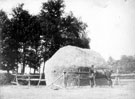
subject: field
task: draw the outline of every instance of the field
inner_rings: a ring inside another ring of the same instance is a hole
[[[107,86],[98,86],[94,88],[91,88],[88,86],[78,88],[68,88],[64,89],[54,90],[50,88],[48,88],[44,86],[37,87],[35,86],[27,87],[29,86],[20,86],[12,85],[4,86],[0,86],[0,99],[135,99],[135,93],[134,95],[135,89],[135,79],[124,79],[126,80],[121,80],[120,85],[116,85],[111,88]]]

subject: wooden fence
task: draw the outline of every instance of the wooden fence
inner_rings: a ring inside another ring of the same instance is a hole
[[[76,85],[80,86],[80,81],[84,79],[89,79],[89,85],[91,85],[91,80],[90,80],[92,76],[89,75],[89,73],[90,75],[90,71],[87,72],[78,70],[79,71],[74,72],[74,71],[65,72],[52,82],[49,86],[55,84],[56,82],[57,81],[63,77],[64,88],[65,87],[67,87],[67,78],[66,80],[67,75],[75,74],[79,75],[73,78],[76,79],[77,79],[78,84]],[[31,81],[38,81],[37,87],[38,86],[39,86],[41,82],[42,81],[46,82],[45,78],[42,78],[42,74],[30,75],[32,74],[22,74],[24,75],[20,74],[13,74],[15,77],[14,81],[12,83],[17,85],[21,85],[19,84],[19,80],[23,80],[28,82],[28,86],[31,86]],[[114,82],[115,83],[119,84],[120,79],[123,78],[128,78],[126,77],[135,79],[135,74],[119,74],[115,73],[117,74],[112,74],[112,78],[115,79]],[[84,77],[80,76],[83,74],[85,74],[90,76]],[[36,77],[38,78],[35,78]]]
[[[11,74],[15,76],[15,77],[14,81],[10,82],[17,85],[21,85],[19,84],[19,80],[26,81],[27,81],[29,86],[31,85],[31,81],[38,81],[37,87],[38,86],[39,86],[41,82],[42,81],[46,82],[45,79],[45,77],[44,79],[42,74],[37,74],[33,75],[29,74]]]

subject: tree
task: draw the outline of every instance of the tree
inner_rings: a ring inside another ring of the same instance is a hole
[[[90,40],[86,35],[86,31],[87,25],[84,23],[79,19],[74,16],[72,12],[70,14],[66,15],[64,14],[64,10],[65,6],[63,0],[49,0],[48,2],[44,3],[43,4],[40,14],[35,16],[31,15],[30,15],[28,11],[23,9],[23,4],[21,4],[17,7],[13,9],[12,17],[9,21],[9,18],[6,24],[4,22],[4,27],[2,27],[2,41],[3,45],[2,48],[3,62],[4,66],[6,66],[11,69],[16,69],[18,68],[18,64],[22,64],[22,68],[21,72],[24,73],[25,71],[25,66],[27,65],[30,67],[35,69],[39,68],[41,61],[43,61],[45,65],[45,62],[48,59],[60,48],[67,45],[72,45],[84,48],[90,48],[89,45]]]
[[[61,32],[61,33],[63,41],[61,45],[72,45],[77,46],[83,48],[90,48],[89,45],[90,40],[87,36],[85,31],[87,26],[87,25],[80,20],[75,17],[74,16],[72,12],[67,16],[62,18],[62,24],[61,29],[62,27]]]
[[[0,13],[0,24],[1,28],[0,26],[1,29],[0,34],[1,32],[0,36],[1,34],[1,41],[0,54],[2,58],[1,59],[1,68],[8,71],[8,72],[13,69],[17,66],[16,63],[16,54],[17,54],[15,50],[13,50],[13,45],[12,47],[13,43],[12,40],[9,34],[10,34],[10,25],[11,23],[7,16],[5,12],[1,10]]]
[[[23,9],[23,5],[25,4],[20,4],[19,6],[13,9],[13,15],[12,13],[13,18],[11,20],[11,25],[10,29],[11,27],[10,36],[12,40],[14,40],[15,47],[13,48],[17,48],[15,49],[19,52],[18,56],[19,54],[18,58],[19,56],[19,62],[22,63],[23,66],[21,72],[24,73],[25,71],[26,61],[26,57],[27,49],[30,47],[28,46],[29,42],[30,38],[31,38],[29,26],[30,22],[31,16],[28,11]]]
[[[114,61],[113,62],[112,66],[113,66],[114,71],[117,71],[115,70],[119,69],[120,73],[131,73],[135,71],[135,57],[133,56],[122,55],[121,58],[121,59]],[[110,58],[111,62],[113,59]],[[109,63],[110,63],[110,62],[109,61]]]
[[[108,65],[112,65],[116,62],[115,61],[111,56],[109,57],[107,63],[108,61]]]
[[[120,61],[121,66],[125,72],[131,72],[135,71],[135,57],[131,56],[122,55]]]
[[[2,64],[1,66],[2,58],[2,51],[1,53],[2,47],[2,28],[5,22],[5,20],[7,17],[4,11],[0,10],[0,69],[2,69]]]
[[[90,48],[89,45],[89,43],[90,39],[86,37],[86,32],[85,32],[87,25],[80,20],[75,17],[72,12],[68,15],[64,15],[64,10],[65,6],[63,0],[49,0],[48,2],[44,3],[43,3],[40,15],[40,20],[42,32],[41,36],[42,44],[42,55],[44,63],[45,64],[45,61],[48,59],[60,48],[67,45],[72,45],[84,48]],[[45,69],[45,65],[44,66]]]
[[[26,65],[30,65],[28,66],[35,69],[33,70],[37,70],[40,66],[41,62],[41,48],[40,50],[41,46],[41,42],[40,44],[41,36],[40,38],[41,32],[41,30],[39,18],[38,16],[31,16],[29,26],[29,31],[30,29],[29,34],[29,44],[28,42],[29,49],[27,49],[27,53],[26,60],[28,64]]]
[[[36,51],[31,49],[30,51],[29,49],[27,56],[26,55],[27,65],[29,65],[29,67],[34,69],[34,73],[35,73],[36,69],[37,71],[40,66],[41,62],[41,58],[36,52]]]
[[[7,15],[6,14],[3,10],[0,10],[0,52],[2,49],[2,34],[3,36],[2,30],[5,24],[8,19]],[[1,57],[0,57],[1,59],[3,58]]]
[[[87,26],[87,25],[75,17],[74,17],[73,13],[70,14],[66,16],[64,14],[64,8],[65,6],[63,0],[50,0],[46,3],[43,3],[42,10],[41,8],[40,18],[42,31],[42,35],[46,44],[45,44],[49,50],[50,52],[50,57],[61,47],[67,45],[73,45],[85,48],[89,48],[89,39],[84,36],[85,34],[85,30]]]

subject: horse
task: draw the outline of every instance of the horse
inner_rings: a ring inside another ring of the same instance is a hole
[[[96,87],[96,79],[99,79],[102,78],[100,79],[105,78],[108,82],[110,87],[111,85],[111,88],[113,83],[111,77],[113,71],[108,69],[99,69],[101,70],[96,70],[94,73],[93,79],[93,83]]]
[[[79,66],[78,71],[83,73],[80,74],[79,72],[80,77],[83,78],[88,78],[89,80],[90,86],[92,87],[96,86],[96,79],[103,78],[104,78],[109,82],[109,86],[113,87],[112,86],[112,79],[111,78],[112,70],[106,69],[95,69],[93,64],[91,67],[80,67]]]

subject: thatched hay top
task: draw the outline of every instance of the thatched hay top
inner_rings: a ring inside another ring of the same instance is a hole
[[[83,49],[78,47],[72,46],[66,46],[62,48],[61,48],[47,61],[46,66],[49,67],[47,66],[52,67],[52,66],[65,67],[69,67],[73,66],[77,67],[75,66],[79,67],[77,66],[86,67],[90,67],[91,65],[95,65],[95,67],[98,67],[106,63],[105,62],[105,61],[102,56],[98,53],[92,50],[88,49]]]

